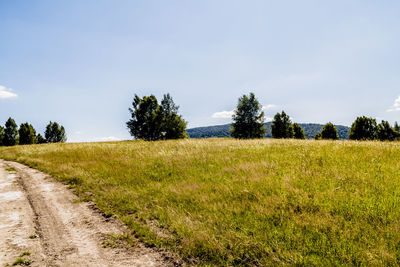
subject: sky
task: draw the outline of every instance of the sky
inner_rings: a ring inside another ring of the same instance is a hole
[[[132,139],[125,125],[130,118],[129,108],[136,93],[140,96],[153,94],[159,99],[168,92],[180,107],[179,112],[188,123],[188,128],[229,123],[240,96],[253,92],[263,106],[267,121],[283,109],[295,122],[332,123],[350,126],[357,116],[365,115],[393,123],[400,120],[400,1],[340,0],[331,1],[289,0],[270,1],[266,0],[203,0],[199,1],[129,0],[59,0],[0,0],[0,126],[11,116],[18,124],[29,122],[42,134],[48,121],[56,121],[65,126],[69,142],[120,140]]]

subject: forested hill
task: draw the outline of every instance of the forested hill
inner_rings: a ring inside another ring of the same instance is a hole
[[[188,135],[192,138],[199,138],[222,137],[230,137],[229,131],[231,127],[229,123],[224,125],[220,125],[203,127],[192,128],[187,130]],[[322,124],[308,123],[298,123],[303,128],[306,138],[310,139],[314,138],[316,134],[320,132],[323,126]],[[348,139],[349,127],[340,125],[335,125],[338,131],[339,137],[341,139]],[[271,137],[271,122],[265,123],[267,130],[266,137]]]

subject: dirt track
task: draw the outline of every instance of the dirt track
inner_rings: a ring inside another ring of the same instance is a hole
[[[31,254],[21,258],[32,263],[31,266],[172,266],[172,262],[167,260],[163,254],[146,247],[139,243],[133,248],[128,248],[120,246],[115,247],[103,247],[110,234],[122,234],[127,230],[115,220],[108,220],[91,208],[89,203],[76,202],[76,197],[67,188],[47,175],[17,163],[0,161],[0,267],[13,264],[22,252],[27,251]]]

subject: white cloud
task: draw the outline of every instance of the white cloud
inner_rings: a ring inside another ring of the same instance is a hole
[[[265,122],[268,122],[273,120],[273,118],[264,116]]]
[[[395,99],[393,106],[388,109],[387,112],[398,111],[400,111],[400,96],[398,96],[397,99]]]
[[[217,112],[213,113],[211,117],[213,118],[222,119],[232,118],[233,113],[234,115],[234,110],[230,110],[232,111],[225,111]],[[277,106],[273,104],[268,104],[264,106],[262,106],[262,111],[271,110],[271,109],[275,109]],[[268,121],[272,120],[271,118],[267,117],[264,118]]]
[[[19,96],[11,91],[13,90],[8,88],[7,88],[4,86],[0,85],[0,99],[2,99],[15,98]]]
[[[275,109],[277,106],[273,104],[268,104],[262,107],[263,112],[264,111],[268,110]]]
[[[233,113],[234,115],[234,110],[230,111],[224,111],[213,113],[211,117],[214,118],[232,118]]]

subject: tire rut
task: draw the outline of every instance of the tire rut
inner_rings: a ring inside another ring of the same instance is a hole
[[[46,201],[40,193],[39,194],[33,183],[27,183],[30,179],[29,175],[21,168],[17,168],[19,175],[17,179],[23,190],[33,212],[36,232],[40,239],[40,242],[44,252],[47,266],[61,266],[66,260],[67,255],[77,252],[78,248],[67,241],[71,239],[68,235],[68,233],[59,218],[53,214],[53,213],[46,203]]]

